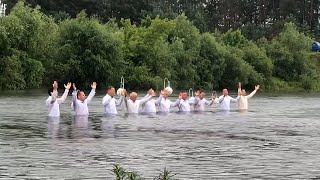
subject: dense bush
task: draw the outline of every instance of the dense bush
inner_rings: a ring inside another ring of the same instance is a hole
[[[199,86],[207,89],[227,87],[235,89],[239,80],[249,87],[259,83],[264,89],[271,90],[299,89],[314,90],[320,90],[319,81],[320,66],[317,58],[309,54],[311,42],[311,38],[300,32],[293,23],[286,23],[282,32],[271,40],[264,38],[259,39],[260,35],[253,34],[255,42],[245,38],[240,29],[234,31],[230,30],[225,33],[217,32],[213,34],[207,33],[201,33],[185,15],[177,16],[173,19],[152,18],[148,16],[142,20],[140,26],[132,23],[130,19],[122,19],[118,25],[114,19],[104,24],[94,17],[88,17],[83,11],[75,18],[60,18],[59,22],[55,22],[53,18],[45,15],[39,11],[39,7],[33,8],[26,6],[23,2],[19,2],[12,10],[8,16],[0,17],[0,89],[15,89],[36,88],[46,86],[53,80],[57,79],[63,82],[70,81],[76,82],[80,87],[88,87],[92,81],[97,81],[101,88],[111,85],[118,86],[120,77],[124,76],[128,88],[135,89],[162,88],[163,78],[169,78],[174,89],[187,89]],[[249,34],[253,27],[249,24],[242,28],[245,34]],[[207,27],[203,27],[202,32]]]

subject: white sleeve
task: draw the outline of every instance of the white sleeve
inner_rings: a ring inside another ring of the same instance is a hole
[[[200,98],[197,96],[195,96],[193,101],[189,101],[189,104],[192,105],[198,105],[199,101],[200,103]]]
[[[179,106],[181,101],[179,98],[176,102],[171,105],[173,107]]]
[[[57,99],[58,104],[59,104],[63,103],[66,99],[68,95],[69,90],[67,89],[66,88],[62,96],[62,97]]]
[[[237,102],[238,102],[238,97],[237,99],[230,97],[230,101],[234,103]]]
[[[160,105],[161,101],[163,98],[162,94],[161,93],[159,97],[155,102],[156,105]]]
[[[94,96],[95,96],[95,89],[92,89],[85,101],[86,101],[87,104],[89,104]]]
[[[146,96],[142,99],[140,100],[140,104],[143,104],[148,101],[152,99],[154,97],[150,95],[148,95]]]
[[[255,89],[254,91],[250,93],[247,97],[247,99],[248,99],[254,96],[257,91]]]
[[[104,98],[103,96],[102,102],[103,106],[105,106],[109,104],[111,102],[112,98],[109,96],[105,96]]]
[[[125,98],[123,97],[125,96],[119,96],[121,97],[117,100],[116,101],[116,106],[120,106]]]
[[[52,105],[53,101],[54,103],[53,98],[52,96],[49,96],[46,101],[46,106],[49,107],[51,103]]]
[[[72,105],[74,110],[75,110],[77,102],[77,91],[73,91],[72,96]]]
[[[219,104],[220,102],[221,104],[224,99],[224,96],[220,96],[218,100],[219,100]]]

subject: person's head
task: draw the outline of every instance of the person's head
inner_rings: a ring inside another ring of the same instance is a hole
[[[164,89],[162,93],[164,94],[162,94],[163,98],[166,98],[164,99],[168,98],[169,94],[168,90],[166,89]]]
[[[188,96],[188,93],[184,91],[183,93],[182,91],[181,97],[183,100],[187,100]]]
[[[132,92],[130,95],[130,99],[134,102],[136,101],[137,97],[138,96],[136,92]]]
[[[225,96],[229,95],[228,94],[228,90],[229,89],[225,88],[222,90],[222,94]]]
[[[48,90],[48,94],[50,97],[53,92],[53,87],[50,87]]]
[[[58,82],[55,80],[54,79],[52,86],[54,90],[58,90]]]
[[[107,89],[107,94],[112,97],[116,96],[115,95],[115,88],[113,86],[109,86]]]
[[[241,95],[244,96],[246,96],[246,90],[244,89],[241,90]]]
[[[86,96],[84,92],[82,91],[78,91],[77,96],[78,100],[83,101],[86,99]]]
[[[199,91],[199,98],[202,99],[205,97],[205,93],[201,88]]]

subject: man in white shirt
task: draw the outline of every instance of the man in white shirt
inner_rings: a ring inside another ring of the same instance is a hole
[[[74,90],[72,94],[73,95],[72,100],[73,108],[75,112],[75,115],[89,115],[88,106],[88,105],[91,101],[95,94],[96,84],[97,86],[96,82],[93,82],[91,86],[92,89],[87,98],[85,94],[83,91],[77,91],[75,84],[73,84],[73,88]]]
[[[155,96],[155,92],[151,89],[149,90],[149,94],[142,99],[141,100],[137,100],[137,96],[138,96],[136,92],[132,92],[130,95],[130,99],[128,101],[127,98],[124,99],[126,107],[127,107],[127,113],[133,113],[137,114],[139,111],[139,109],[140,105],[141,105],[146,102],[152,99],[153,96]]]
[[[217,100],[216,94],[212,94],[212,97],[210,101],[209,101],[204,98],[205,96],[205,92],[202,90],[198,90],[195,94],[195,100],[194,107],[194,111],[205,111],[205,107],[207,106],[211,106],[214,103],[218,103],[218,98]]]
[[[236,103],[237,101],[237,99],[235,99],[229,96],[228,93],[228,89],[224,88],[226,89],[223,89],[222,94],[224,94],[220,96],[219,99],[220,106],[220,110],[225,111],[229,111],[230,109],[230,104],[231,102]]]
[[[65,101],[67,97],[69,90],[71,86],[71,84],[69,81],[67,85],[64,85],[65,89],[64,93],[63,94],[59,99],[58,96],[58,85],[57,81],[53,81],[55,82],[51,85],[54,87],[50,88],[49,88],[48,92],[49,96],[46,101],[46,105],[48,108],[48,116],[53,117],[58,117],[60,116],[60,112],[59,105]]]
[[[117,100],[114,98],[115,94],[115,88],[113,86],[109,86],[111,87],[108,87],[106,96],[103,97],[102,102],[102,103],[104,107],[104,113],[108,115],[116,115],[117,113],[117,109],[116,107],[121,105],[124,99],[125,93],[126,93],[125,90],[123,90],[119,99]]]
[[[190,112],[191,110],[190,105],[194,105],[195,101],[192,101],[188,100],[188,96],[187,92],[181,92],[179,95],[179,99],[175,102],[173,106],[177,106],[178,107],[180,112]]]
[[[159,97],[157,101],[159,109],[159,112],[170,112],[170,107],[174,107],[175,105],[175,103],[172,103],[170,99],[169,101],[168,95],[169,97],[169,93],[167,89],[163,89],[165,90],[162,90]]]
[[[246,95],[246,93],[245,89],[241,89],[241,84],[239,81],[238,94],[238,104],[239,102],[238,106],[239,110],[247,110],[248,108],[248,99],[249,99],[254,96],[257,91],[259,90],[260,86],[261,85],[256,85],[255,88],[255,90],[248,95]]]
[[[160,97],[157,100],[153,99],[153,98],[148,101],[147,101],[143,103],[142,104],[142,113],[156,113],[157,111],[156,106],[158,106],[159,105]],[[151,92],[149,91],[153,90],[151,88],[148,92],[148,93],[144,98],[148,97],[148,96]],[[156,95],[155,93],[154,95]]]

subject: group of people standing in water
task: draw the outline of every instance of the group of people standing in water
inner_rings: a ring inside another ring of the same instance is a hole
[[[205,111],[205,108],[214,104],[219,104],[219,109],[223,111],[229,111],[231,103],[238,103],[238,107],[240,110],[244,110],[248,109],[248,101],[259,89],[259,85],[256,86],[253,92],[246,96],[246,90],[241,88],[241,83],[239,83],[238,90],[238,94],[237,98],[230,97],[226,88],[222,90],[222,95],[218,98],[216,93],[213,93],[210,100],[205,99],[205,92],[202,90],[197,90],[194,97],[188,97],[188,93],[186,91],[180,92],[178,99],[174,103],[168,98],[171,92],[166,89],[166,88],[162,90],[157,98],[154,89],[149,89],[146,96],[139,100],[137,99],[138,95],[136,92],[131,92],[128,99],[127,96],[127,92],[124,88],[119,92],[120,97],[117,99],[115,98],[116,94],[115,88],[112,86],[108,87],[106,95],[102,98],[102,104],[104,108],[104,113],[107,115],[117,115],[117,107],[124,103],[128,113],[147,113],[170,112],[171,108],[176,107],[182,112],[188,112],[192,110],[192,106],[194,111]],[[65,101],[71,87],[73,88],[72,97],[72,105],[75,115],[89,115],[88,104],[90,103],[96,92],[96,82],[91,83],[91,91],[87,97],[83,91],[78,91],[76,85],[69,82],[64,86],[65,90],[62,96],[58,98],[58,85],[57,81],[54,81],[51,88],[48,91],[49,96],[46,101],[49,116],[54,117],[60,116],[60,110],[59,105]]]

